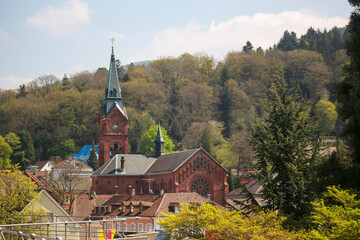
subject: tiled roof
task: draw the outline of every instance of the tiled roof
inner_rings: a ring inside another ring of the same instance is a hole
[[[73,214],[75,216],[82,216],[82,218],[75,218],[78,220],[84,219],[85,218],[91,214],[92,214],[93,210],[96,206],[102,205],[106,202],[111,198],[114,196],[112,195],[97,195],[94,197],[90,197],[89,195],[83,194],[84,195],[80,195],[76,198],[75,203]]]
[[[180,204],[187,203],[210,203],[219,206],[219,205],[205,197],[202,196],[195,192],[190,192],[192,193],[165,193],[162,201],[159,205],[159,207],[156,212],[154,216],[159,216],[163,215],[161,213],[169,214],[169,207],[170,203],[176,203]]]
[[[253,180],[245,184],[246,189],[253,195],[257,194],[261,194],[262,187],[258,180],[253,179]],[[242,190],[244,189],[240,187],[240,188],[235,189],[232,191],[226,194],[227,198],[237,197],[242,196],[243,198],[246,194],[246,191]]]
[[[39,168],[40,169],[41,169],[50,161],[38,161],[32,166],[38,166]]]
[[[194,154],[200,149],[193,149],[191,150],[190,150],[178,152],[167,154],[160,156],[151,166],[146,172],[146,174],[157,173],[161,173],[172,172],[175,170],[185,162]]]
[[[43,187],[43,184],[37,177],[32,174],[28,172],[24,172],[25,174],[26,175],[32,179],[37,185],[41,187],[42,185]]]
[[[95,175],[112,175],[116,174],[121,175],[143,175],[145,172],[149,167],[155,160],[155,158],[151,157],[147,157],[143,155],[137,154],[118,154],[115,156],[109,161],[103,165],[97,170],[92,174]],[[125,171],[121,171],[121,157],[123,156],[125,160]]]

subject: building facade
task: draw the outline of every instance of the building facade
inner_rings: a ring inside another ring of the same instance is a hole
[[[219,204],[223,205],[225,202],[225,195],[228,191],[227,176],[227,170],[222,167],[219,163],[202,148],[195,149],[172,153],[168,154],[164,154],[164,141],[159,124],[157,136],[154,140],[155,148],[154,156],[147,156],[139,154],[128,154],[128,134],[127,129],[128,117],[122,100],[120,87],[117,74],[115,62],[114,49],[112,48],[111,58],[105,95],[104,103],[99,114],[99,137],[98,141],[99,149],[99,169],[92,174],[93,182],[92,189],[97,194],[130,194],[133,188],[136,194],[171,193],[187,193],[196,192],[205,197],[210,199]]]

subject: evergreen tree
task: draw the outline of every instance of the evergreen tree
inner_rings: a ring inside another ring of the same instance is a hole
[[[290,33],[286,30],[283,35],[283,36],[280,40],[276,47],[281,50],[284,51],[292,51],[298,48],[298,40],[295,32],[292,32]]]
[[[94,143],[92,144],[92,148],[90,152],[90,156],[88,161],[88,165],[95,170],[98,168],[98,158],[96,154],[96,149]]]
[[[338,111],[341,116],[344,123],[343,133],[347,138],[353,153],[353,161],[360,170],[360,0],[349,0],[349,2],[355,9],[350,18],[348,37],[346,44],[346,49],[351,61],[343,66],[343,72],[344,80],[336,86],[336,96],[338,103]]]
[[[278,87],[272,87],[272,95],[269,102],[264,109],[267,114],[265,118],[256,124],[255,129],[252,135],[251,145],[256,155],[257,160],[256,167],[258,171],[256,177],[263,186],[263,196],[267,203],[267,207],[274,210],[278,210],[283,213],[292,215],[297,218],[307,215],[310,212],[311,206],[310,202],[314,199],[313,181],[314,171],[317,160],[317,149],[315,146],[316,140],[314,136],[314,130],[312,126],[304,103],[299,101],[300,97],[294,91],[287,88],[285,83],[281,82]]]
[[[36,162],[35,155],[35,151],[33,141],[29,132],[29,131],[26,130],[22,130],[18,135],[20,139],[21,145],[21,146],[20,150],[24,152],[24,157],[28,160],[28,164],[33,164]],[[27,167],[29,166],[25,166],[23,167]]]

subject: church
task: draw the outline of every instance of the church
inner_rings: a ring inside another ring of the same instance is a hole
[[[114,49],[112,45],[112,50],[104,101],[98,117],[99,131],[98,145],[99,153],[99,168],[92,174],[92,191],[96,194],[130,194],[133,190],[137,194],[182,193],[187,193],[196,192],[221,205],[225,204],[225,194],[229,192],[227,181],[227,177],[228,171],[224,168],[211,156],[201,147],[196,149],[164,154],[164,139],[159,125],[158,131],[155,140],[154,138],[155,151],[152,156],[137,154],[129,154],[128,133],[127,125],[128,123],[128,117],[125,106],[123,102],[115,60]]]

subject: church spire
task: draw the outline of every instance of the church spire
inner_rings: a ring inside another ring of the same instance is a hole
[[[105,91],[105,98],[121,98],[121,91],[119,81],[116,64],[115,61],[114,48],[112,45],[112,50],[110,63],[108,75],[107,85]]]
[[[103,109],[103,113],[104,117],[108,117],[107,116],[112,110],[116,105],[118,105],[123,114],[126,115],[125,109],[122,102],[121,90],[119,82],[118,74],[116,64],[115,62],[114,47],[112,43],[112,49],[110,63],[106,88],[105,91],[105,97]]]
[[[155,145],[155,157],[158,157],[164,153],[164,145],[165,141],[163,137],[161,129],[160,122],[158,124],[158,129],[157,134],[154,141]]]

